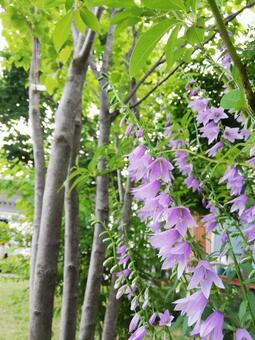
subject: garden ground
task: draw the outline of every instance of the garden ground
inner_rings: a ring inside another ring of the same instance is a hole
[[[1,331],[0,336],[0,340],[27,340],[28,328],[29,311],[28,306],[28,281],[21,280],[11,276],[0,275],[0,327]],[[53,327],[54,333],[52,339],[58,339],[58,334],[59,316],[57,315],[54,319],[54,323]]]

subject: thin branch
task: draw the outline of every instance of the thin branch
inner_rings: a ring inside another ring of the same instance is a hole
[[[77,56],[73,59],[78,60],[82,60],[87,59],[89,54],[91,50],[91,46],[95,35],[96,34],[93,30],[89,29],[88,28],[85,38],[85,40],[82,36],[81,39],[84,39],[84,41],[81,48],[77,53]],[[103,10],[103,8],[101,7],[97,7],[99,8],[96,8],[94,13],[99,20],[102,14]]]
[[[220,12],[215,0],[208,0],[208,2],[210,6],[216,22],[220,33],[228,51],[238,71],[243,87],[244,88],[247,100],[254,114],[255,114],[255,95],[253,92],[246,69],[241,60],[240,56],[238,55],[229,35],[223,19]]]
[[[89,61],[89,65],[96,79],[98,79],[100,75],[100,73],[97,68],[97,67],[92,58],[92,56],[90,56]]]
[[[156,90],[174,74],[179,68],[185,64],[185,62],[181,62],[172,70],[161,80],[146,94],[134,105],[130,107],[132,108],[136,107],[139,105],[144,101]],[[255,1],[250,4],[244,7],[235,13],[230,15],[224,20],[226,25],[227,24],[235,18],[245,10],[254,6],[255,6]],[[206,41],[203,42],[203,46],[207,44],[214,39],[218,32],[214,32]],[[200,47],[196,47],[193,51],[192,54],[196,52],[196,51],[200,49]],[[162,60],[161,64],[165,62],[165,60]],[[253,100],[254,106],[255,104],[255,100]]]

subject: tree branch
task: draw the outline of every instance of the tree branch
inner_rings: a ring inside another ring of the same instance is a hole
[[[134,105],[130,107],[132,108],[136,107],[139,105],[144,101],[156,90],[174,74],[179,68],[185,64],[185,62],[181,62],[172,70],[161,80],[146,94]],[[227,24],[235,18],[245,10],[254,6],[255,6],[255,1],[250,4],[245,6],[238,11],[230,15],[224,20],[226,25]],[[203,42],[203,46],[205,45],[214,39],[218,32],[214,32],[206,41]],[[192,54],[196,52],[201,47],[197,47],[193,50]],[[161,60],[161,64],[165,62],[165,60]]]
[[[248,76],[247,71],[241,60],[241,59],[237,53],[235,48],[230,38],[226,27],[225,24],[215,0],[208,0],[209,6],[210,4],[211,9],[216,21],[220,33],[228,51],[238,71],[246,95],[247,101],[254,114],[255,114],[255,95],[253,92]]]

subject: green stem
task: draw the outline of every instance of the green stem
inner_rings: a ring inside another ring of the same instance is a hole
[[[228,51],[238,71],[240,79],[241,79],[243,88],[245,92],[247,100],[251,109],[253,113],[254,116],[255,114],[255,95],[253,92],[248,76],[247,71],[240,58],[236,51],[236,50],[230,38],[222,16],[217,5],[215,0],[208,0],[208,2],[211,8],[212,12],[214,16],[220,33]]]
[[[228,240],[228,241],[233,259],[234,260],[234,264],[237,275],[240,282],[242,292],[243,296],[247,302],[248,304],[252,319],[253,324],[255,327],[255,315],[253,311],[253,309],[248,298],[248,293],[246,285],[244,284],[244,280],[234,251],[230,236],[229,235],[228,231],[226,232]]]

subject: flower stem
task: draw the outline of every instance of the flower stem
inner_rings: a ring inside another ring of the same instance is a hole
[[[217,5],[215,0],[208,0],[208,2],[211,8],[212,12],[214,16],[220,33],[228,51],[238,71],[240,79],[241,79],[242,85],[246,95],[247,101],[253,113],[254,116],[255,114],[255,95],[253,92],[248,76],[247,71],[240,58],[236,51],[236,50],[230,38],[222,16]]]

